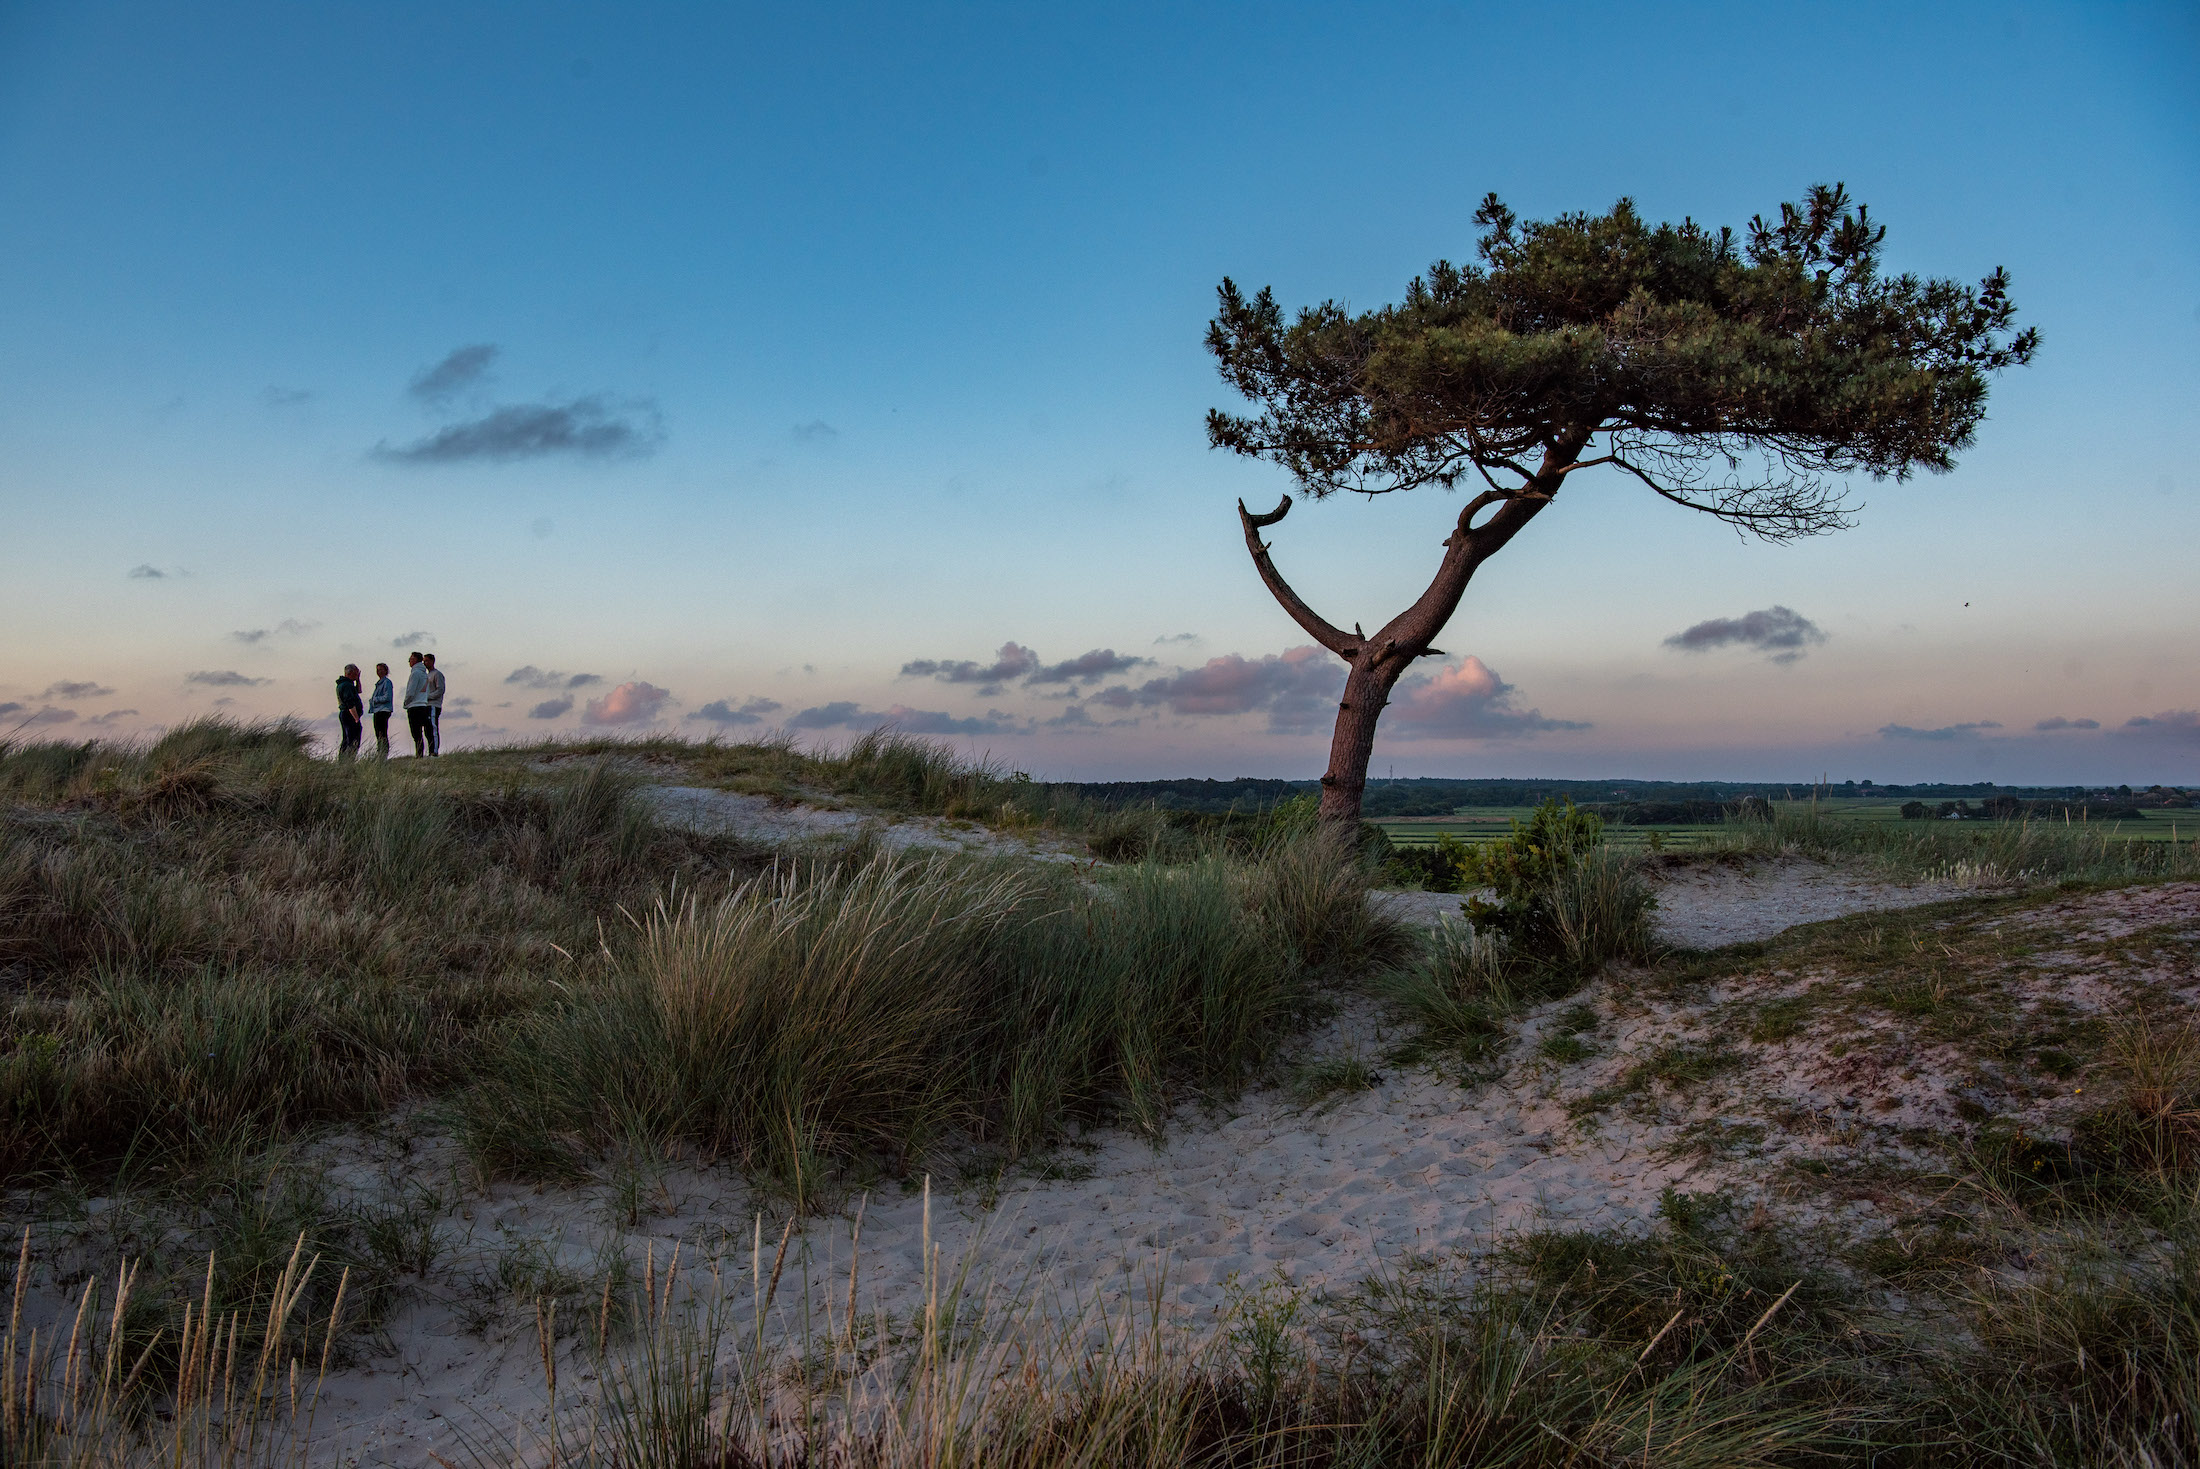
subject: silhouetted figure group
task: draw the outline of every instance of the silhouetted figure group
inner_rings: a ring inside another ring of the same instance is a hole
[[[360,668],[348,663],[335,682],[341,738],[337,759],[349,762],[359,754],[363,735],[362,713],[371,716],[375,733],[377,759],[389,757],[389,724],[398,702],[387,663],[375,664],[377,678],[370,697],[362,704]],[[413,651],[409,656],[409,670],[402,701],[416,757],[440,756],[440,718],[445,696],[445,677],[436,667],[435,655]]]

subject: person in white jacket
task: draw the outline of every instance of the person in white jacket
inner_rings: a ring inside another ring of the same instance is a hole
[[[427,675],[427,699],[430,712],[429,729],[429,755],[440,757],[440,719],[443,707],[445,691],[445,676],[436,668],[436,656],[431,653],[423,656]]]
[[[433,726],[433,712],[428,700],[429,674],[422,654],[416,650],[409,654],[409,672],[402,703],[406,713],[409,731],[415,747],[415,758],[428,755]]]

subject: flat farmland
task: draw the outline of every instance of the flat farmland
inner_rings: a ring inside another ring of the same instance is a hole
[[[2068,824],[2098,833],[2107,833],[2123,839],[2156,841],[2189,840],[2200,835],[2200,809],[2148,809],[2139,816],[2086,822],[2073,817]],[[1905,801],[1845,800],[1819,803],[1820,812],[1847,820],[1920,825],[1927,823],[1904,823],[1899,811]],[[1810,802],[1774,802],[1777,808],[1796,811],[1809,810]],[[2062,818],[2033,817],[2026,820],[2063,825]],[[1925,804],[1937,808],[1939,801],[1929,800]]]
[[[1432,845],[1444,834],[1469,844],[1488,842],[1506,836],[1514,820],[1528,820],[1535,808],[1524,806],[1505,807],[1468,807],[1442,817],[1381,818],[1374,821],[1397,847]],[[1718,831],[1716,824],[1650,824],[1638,826],[1606,825],[1607,842],[1622,848],[1646,846],[1652,833],[1658,833],[1663,846],[1676,847],[1694,845],[1704,834]]]

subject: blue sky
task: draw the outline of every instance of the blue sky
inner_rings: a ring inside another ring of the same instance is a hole
[[[1860,527],[1793,548],[1760,546],[1616,482],[1581,485],[1484,570],[1377,757],[1378,773],[2200,781],[2200,474],[2184,460],[2200,395],[2200,23],[2185,5],[805,8],[0,5],[0,711],[38,734],[141,733],[204,710],[325,717],[336,667],[432,647],[449,669],[459,741],[649,728],[839,738],[888,713],[1054,777],[1319,773],[1340,664],[1313,658],[1246,564],[1232,502],[1275,500],[1281,472],[1209,452],[1201,415],[1229,401],[1199,343],[1219,278],[1374,307],[1437,256],[1468,257],[1485,190],[1532,218],[1634,196],[1647,214],[1738,224],[1819,180],[1843,179],[1887,224],[1893,266],[1969,278],[2006,264],[2042,354],[1999,382],[1979,443],[1953,476],[1856,488]],[[1305,506],[1272,536],[1280,565],[1331,620],[1381,622],[1420,590],[1456,504],[1430,492]],[[1782,645],[1768,609],[1789,608],[1821,636]]]

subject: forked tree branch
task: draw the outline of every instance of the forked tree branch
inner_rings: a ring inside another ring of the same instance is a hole
[[[1259,529],[1284,519],[1293,504],[1286,494],[1275,511],[1264,515],[1255,515],[1247,510],[1241,499],[1237,504],[1249,552],[1264,583],[1283,608],[1302,629],[1324,648],[1349,661],[1360,653],[1360,641],[1329,623],[1312,610],[1287,583],[1273,565],[1267,545],[1259,538]]]
[[[1518,497],[1515,492],[1494,488],[1478,495],[1463,509],[1458,518],[1456,535],[1461,538],[1471,537],[1475,528],[1472,524],[1473,517],[1481,510],[1491,504],[1503,503]]]

